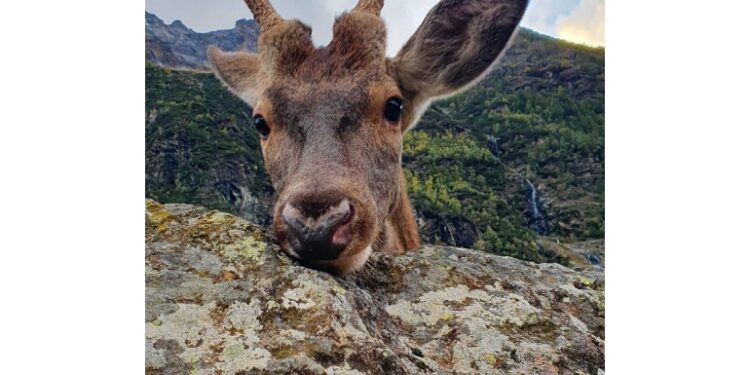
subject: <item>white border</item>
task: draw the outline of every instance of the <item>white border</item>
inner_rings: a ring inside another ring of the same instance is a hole
[[[655,1],[609,1],[606,10],[606,235],[607,256],[606,314],[606,374],[731,374],[748,372],[744,355],[748,347],[747,273],[750,245],[745,237],[748,221],[748,145],[748,76],[747,5],[741,2]]]
[[[144,269],[143,257],[144,173],[144,4],[140,2],[85,1],[13,1],[4,3],[0,12],[0,33],[3,42],[2,73],[2,125],[0,129],[0,162],[2,166],[1,246],[2,327],[0,374],[53,373],[130,374],[143,373]]]
[[[0,274],[3,295],[0,373],[141,373],[143,369],[143,207],[144,135],[143,2],[65,1],[7,2],[0,13],[0,34],[3,39],[2,125],[0,132],[2,267]],[[606,348],[608,374],[721,374],[747,371],[744,359],[749,334],[747,318],[748,217],[748,91],[747,6],[740,2],[655,1],[633,0],[607,3],[606,182],[607,255]]]

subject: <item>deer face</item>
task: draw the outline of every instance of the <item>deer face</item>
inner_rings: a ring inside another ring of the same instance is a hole
[[[375,66],[338,79],[334,78],[311,81],[277,82],[271,84],[260,99],[254,113],[255,124],[260,126],[264,159],[278,197],[274,210],[274,228],[282,247],[292,256],[315,265],[334,269],[340,272],[361,266],[366,259],[387,217],[399,196],[401,172],[401,95],[395,83],[384,72],[384,68]]]
[[[308,264],[338,273],[345,273],[361,268],[372,250],[396,253],[417,248],[419,238],[404,187],[401,166],[402,133],[415,123],[432,99],[459,91],[478,79],[496,60],[512,35],[526,6],[526,0],[444,0],[436,6],[395,58],[385,58],[385,27],[379,15],[384,0],[361,0],[354,10],[337,17],[332,43],[322,48],[314,48],[310,37],[311,29],[296,20],[281,20],[266,1],[246,0],[261,29],[257,54],[241,52],[225,53],[210,47],[208,56],[217,76],[237,95],[253,107],[253,121],[260,135],[265,164],[278,197],[273,210],[275,232],[282,247],[289,255]]]

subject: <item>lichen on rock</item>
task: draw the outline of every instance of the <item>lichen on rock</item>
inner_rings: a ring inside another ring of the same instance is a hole
[[[146,200],[146,372],[152,374],[566,374],[595,374],[604,369],[604,275],[590,270],[584,274],[558,265],[530,263],[468,250],[428,245],[416,252],[396,257],[374,254],[362,270],[342,278],[300,266],[281,253],[258,226],[231,215],[183,204],[161,204]]]

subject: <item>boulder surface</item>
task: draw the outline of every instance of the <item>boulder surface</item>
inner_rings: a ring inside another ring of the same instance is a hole
[[[184,204],[160,204],[147,199],[145,219],[146,235],[146,278],[145,365],[147,374],[602,374],[604,367],[604,274],[593,271],[577,272],[557,264],[538,264],[457,248],[425,246],[418,251],[395,257],[375,253],[363,269],[342,278],[300,266],[283,254],[260,227],[233,215]]]

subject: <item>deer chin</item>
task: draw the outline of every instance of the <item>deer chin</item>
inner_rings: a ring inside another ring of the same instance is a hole
[[[326,261],[307,261],[300,257],[294,250],[287,246],[283,246],[284,252],[292,258],[309,267],[325,271],[333,274],[342,276],[358,270],[364,266],[372,252],[372,246],[369,245],[361,251],[349,254],[345,254],[334,260]]]
[[[314,266],[332,273],[338,275],[342,276],[358,270],[364,266],[372,252],[372,246],[368,245],[363,251],[348,255],[343,255],[336,260],[328,261],[319,261]]]

